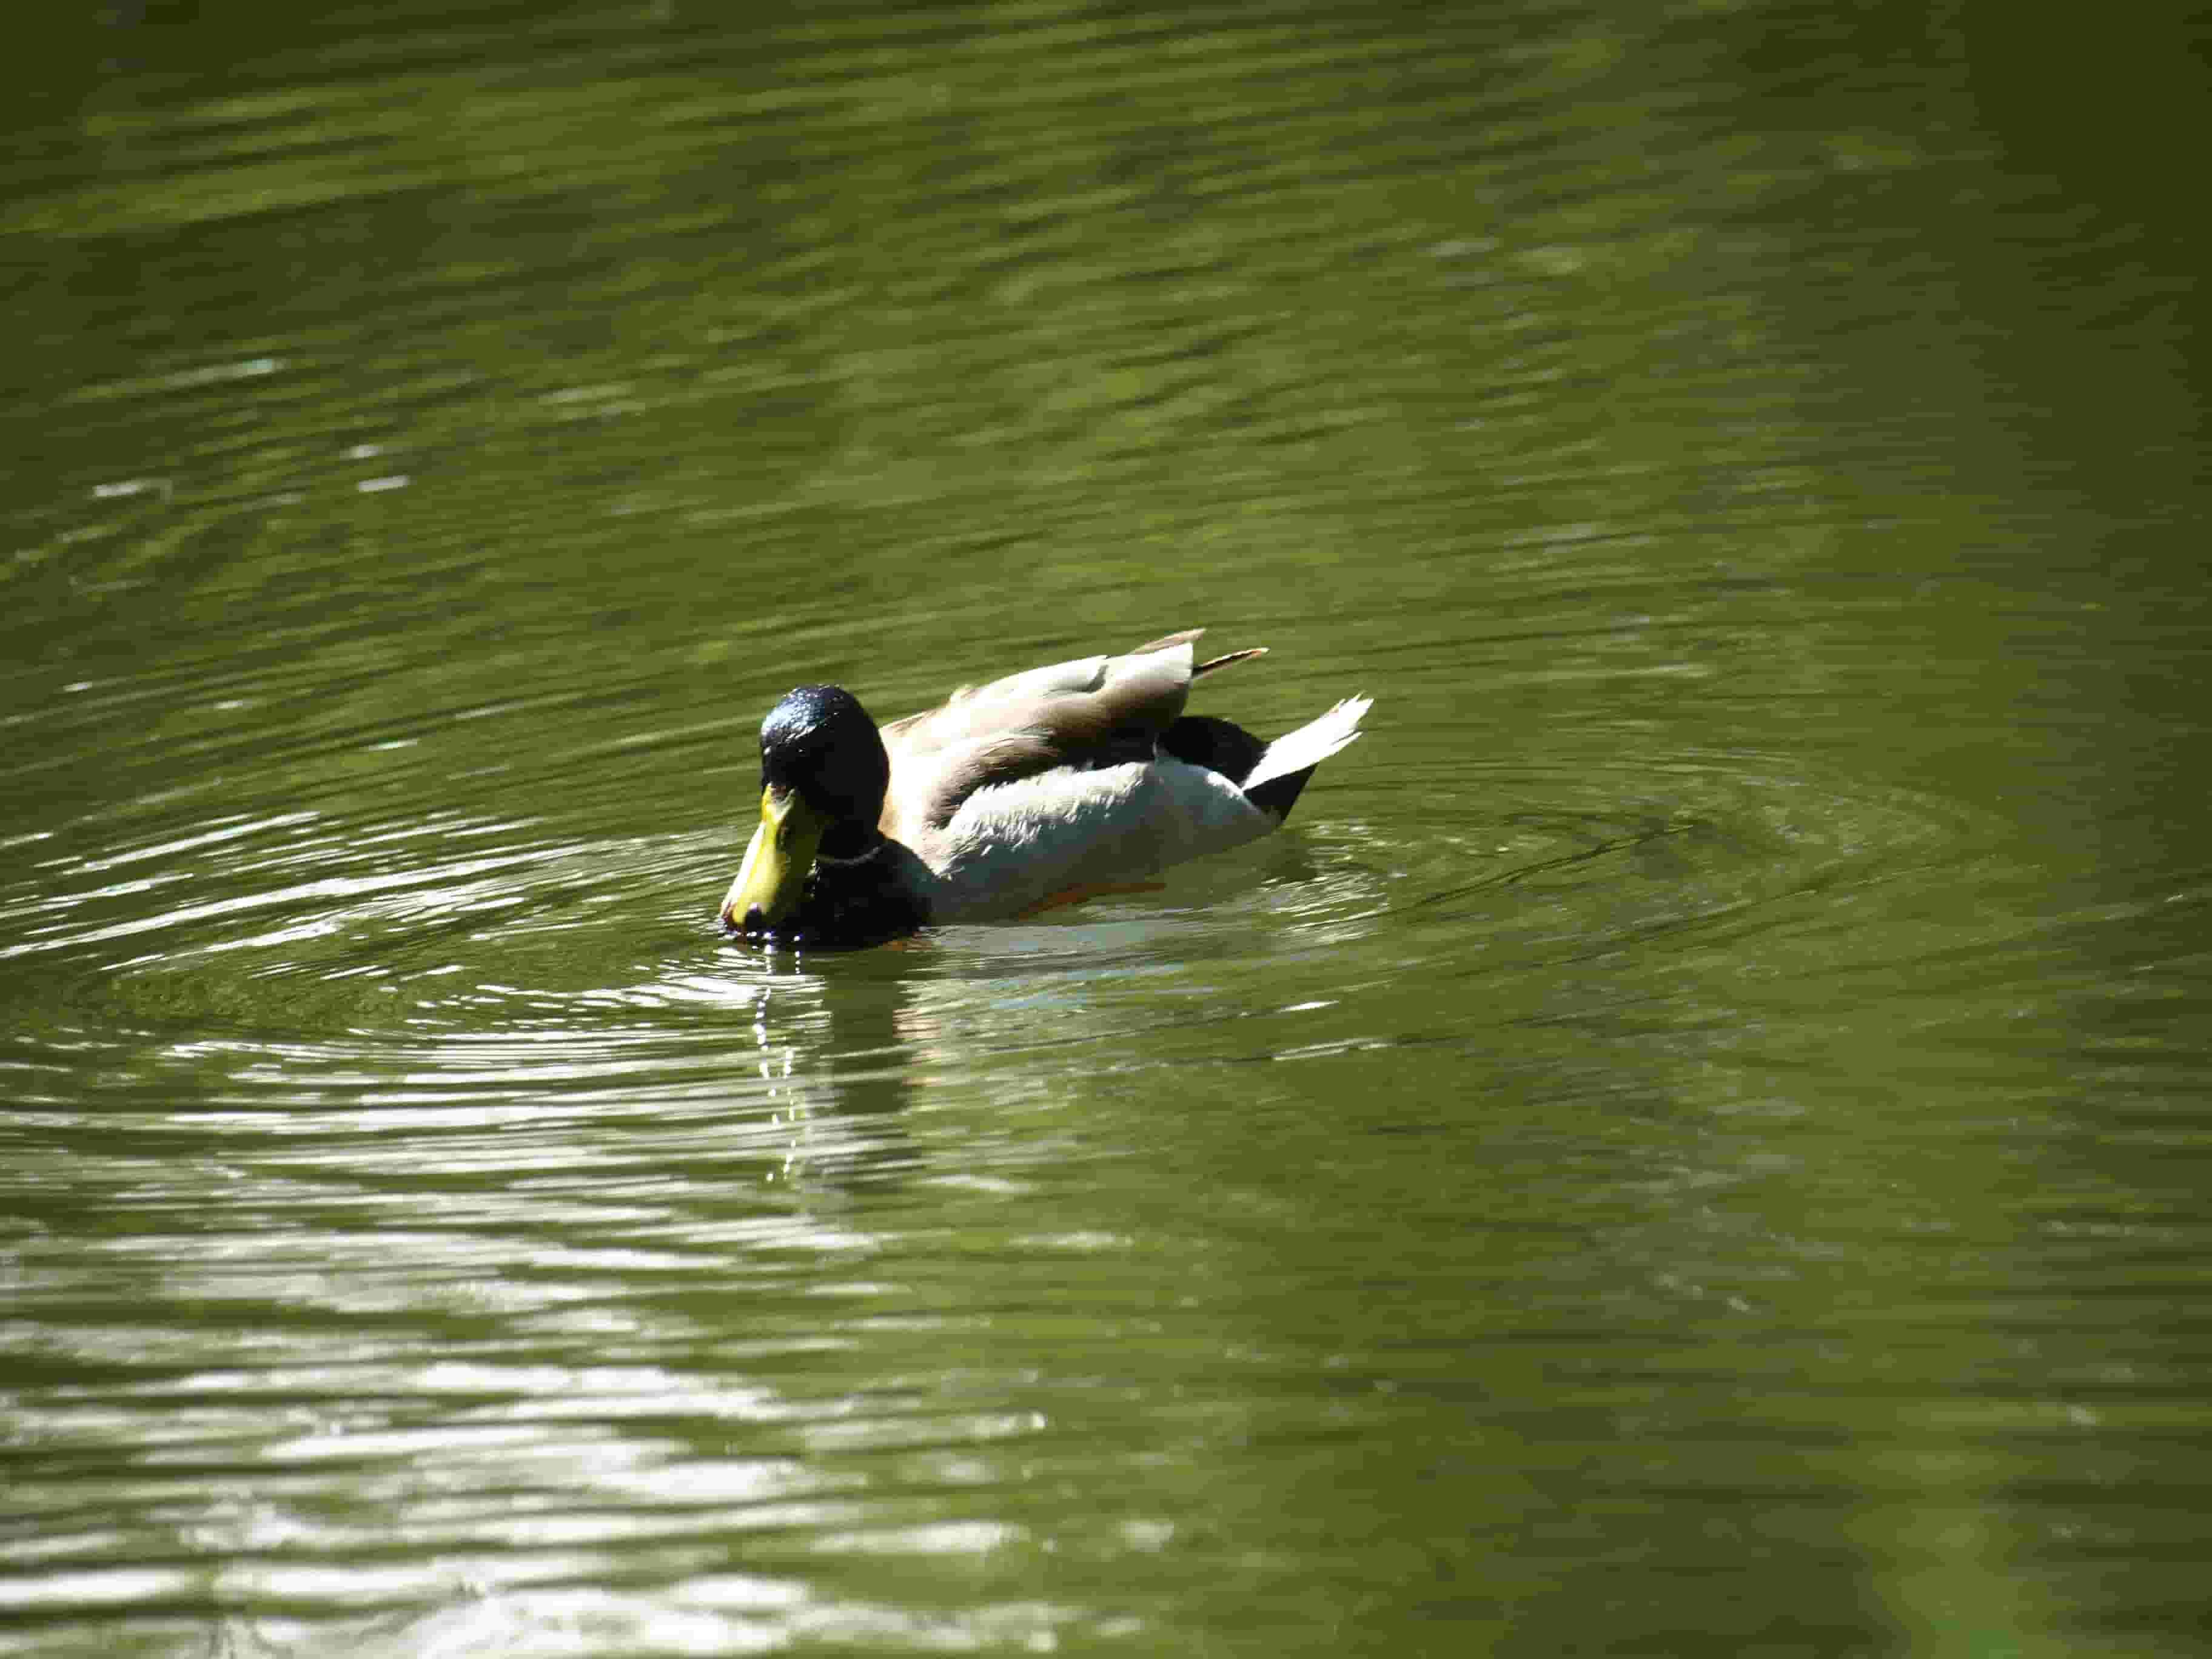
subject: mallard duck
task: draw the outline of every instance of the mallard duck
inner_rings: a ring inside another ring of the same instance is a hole
[[[1149,642],[1123,655],[1090,656],[957,690],[941,707],[878,727],[851,692],[834,685],[799,686],[774,706],[761,727],[762,816],[720,912],[726,928],[750,938],[830,947],[877,943],[933,925],[1007,919],[1139,880],[1172,865],[1255,839],[1282,824],[1316,765],[1354,740],[1371,700],[1352,696],[1270,744],[1224,719],[1182,713],[1192,680],[1265,653],[1260,647],[1194,661],[1195,629]]]

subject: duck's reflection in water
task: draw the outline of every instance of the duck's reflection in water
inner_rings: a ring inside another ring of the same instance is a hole
[[[917,1054],[902,1029],[911,985],[929,972],[926,946],[896,947],[817,959],[770,956],[760,963],[750,1012],[757,1073],[773,1099],[773,1121],[783,1130],[783,1155],[772,1181],[803,1189],[848,1190],[897,1182],[921,1163],[902,1118],[914,1091]]]

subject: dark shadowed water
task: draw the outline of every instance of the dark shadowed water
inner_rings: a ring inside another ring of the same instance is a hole
[[[0,172],[0,1655],[508,1656],[957,1652],[2150,1659],[2212,1652],[2203,1574],[2212,1487],[2212,622],[2197,41],[2149,16],[2109,33],[1980,8],[1232,6],[204,5],[143,0],[11,45]],[[1321,773],[1285,836],[1079,910],[846,957],[763,957],[713,926],[758,792],[753,729],[790,684],[839,679],[888,717],[969,679],[1195,626],[1272,655],[1208,683],[1202,707],[1272,732],[1364,690],[1370,735]]]

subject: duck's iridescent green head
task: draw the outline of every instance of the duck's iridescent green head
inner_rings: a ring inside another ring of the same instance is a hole
[[[720,912],[725,927],[748,934],[768,934],[789,920],[800,903],[815,858],[827,842],[833,857],[852,857],[874,842],[889,782],[889,759],[876,724],[852,693],[833,684],[794,688],[771,709],[761,726],[762,785],[761,820]]]

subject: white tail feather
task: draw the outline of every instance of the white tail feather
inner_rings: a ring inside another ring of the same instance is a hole
[[[1358,724],[1372,705],[1372,698],[1357,696],[1341,701],[1322,715],[1273,742],[1240,787],[1247,793],[1273,780],[1313,767],[1342,750],[1361,735]]]

